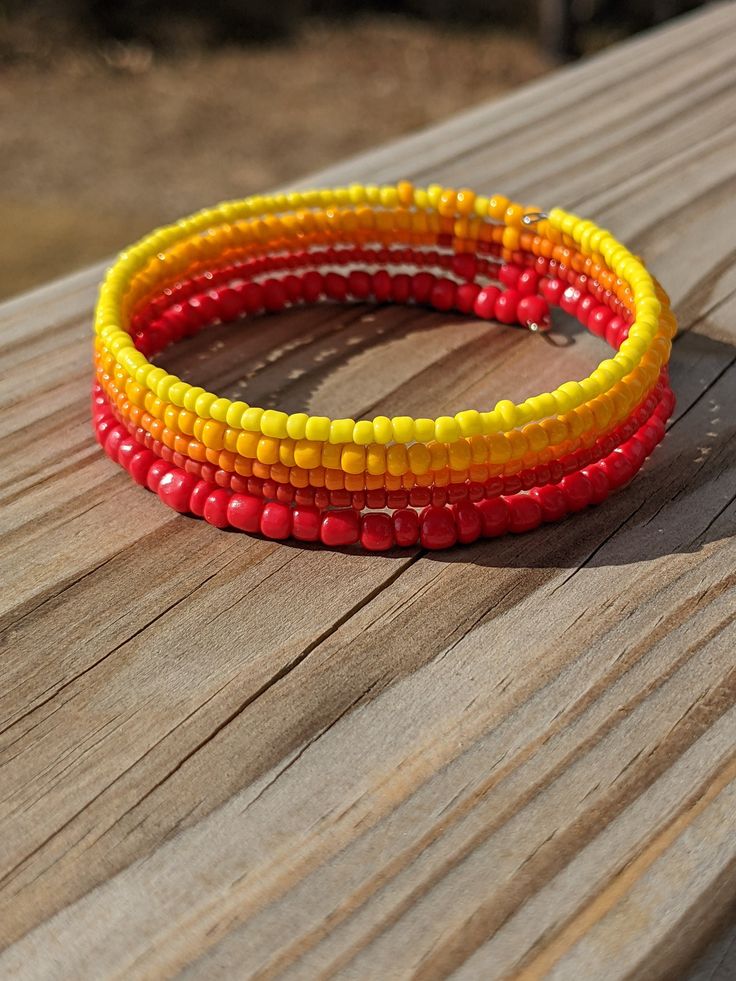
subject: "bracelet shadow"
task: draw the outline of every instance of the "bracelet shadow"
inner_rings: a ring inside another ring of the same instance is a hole
[[[156,361],[181,377],[233,398],[269,408],[355,418],[381,414],[435,415],[494,404],[500,391],[515,401],[590,371],[608,350],[570,317],[556,315],[552,339],[543,339],[525,330],[412,307],[324,304],[214,327],[163,352]],[[731,419],[736,418],[736,386],[732,383],[736,351],[731,344],[686,331],[675,342],[671,367],[673,388],[680,399],[667,436],[631,484],[598,506],[520,536],[509,535],[443,551],[423,553],[434,561],[472,563],[490,568],[570,568],[625,565],[668,555],[694,552],[736,533],[736,440]],[[284,547],[308,550],[325,548],[289,540]],[[396,548],[381,555],[405,560],[408,551]]]

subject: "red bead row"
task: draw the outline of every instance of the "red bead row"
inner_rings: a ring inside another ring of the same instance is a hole
[[[411,507],[398,507],[391,515],[373,511],[362,515],[353,508],[320,508],[313,504],[287,503],[218,487],[156,456],[151,449],[142,448],[104,407],[95,402],[94,422],[97,437],[109,457],[126,469],[135,482],[157,493],[163,502],[178,512],[192,514],[219,528],[230,527],[280,540],[291,537],[304,542],[319,542],[334,547],[360,544],[369,551],[385,551],[397,545],[441,549],[509,532],[522,533],[603,501],[614,490],[629,482],[664,435],[664,426],[648,422],[622,444],[598,462],[566,476],[558,482],[519,493],[445,505],[431,504],[418,511]],[[674,401],[671,395],[658,406],[657,417],[661,423],[670,412]]]

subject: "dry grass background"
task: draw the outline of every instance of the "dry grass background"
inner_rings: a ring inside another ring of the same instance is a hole
[[[40,58],[18,59],[0,66],[0,212],[4,233],[0,238],[0,296],[7,296],[111,254],[157,224],[228,196],[239,196],[285,183],[324,165],[477,104],[544,72],[551,66],[532,38],[484,30],[457,32],[439,26],[398,18],[381,18],[344,24],[310,21],[292,41],[254,47],[207,49],[162,58],[137,47],[65,50]]]

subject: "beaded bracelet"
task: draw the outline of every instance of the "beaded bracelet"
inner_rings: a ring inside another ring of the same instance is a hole
[[[510,532],[523,532],[601,501],[632,478],[661,439],[674,406],[667,368],[676,325],[666,294],[637,259],[608,232],[557,208],[547,215],[499,196],[486,197],[433,185],[423,190],[403,181],[394,186],[362,186],[249,198],[216,206],[153,233],[119,256],[102,283],[96,311],[93,415],[97,437],[108,455],[175,510],[199,516],[216,526],[340,547],[359,542],[371,552],[398,546],[444,547]],[[544,331],[550,328],[550,307],[560,306],[615,350],[589,376],[516,404],[506,399],[483,411],[472,409],[434,419],[401,416],[356,420],[285,413],[219,397],[166,372],[148,360],[176,341],[208,327],[300,304],[352,300],[419,304]]]

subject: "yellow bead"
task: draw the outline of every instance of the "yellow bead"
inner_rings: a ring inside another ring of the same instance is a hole
[[[262,408],[256,407],[249,407],[243,414],[241,421],[241,428],[248,430],[260,432],[260,421],[264,411]]]
[[[458,212],[462,215],[471,215],[474,209],[475,195],[473,191],[467,188],[464,188],[457,191],[456,198],[456,205]]]
[[[431,457],[428,448],[422,443],[415,443],[408,447],[408,453],[409,467],[414,474],[420,476],[426,474],[429,470],[431,461]]]
[[[514,251],[519,248],[520,240],[520,232],[518,228],[512,227],[506,227],[503,232],[502,243],[504,248],[510,251]]]
[[[228,426],[235,428],[240,428],[242,416],[244,412],[248,407],[247,403],[240,401],[236,401],[231,403],[226,415],[226,419],[225,420]]]
[[[414,202],[415,206],[423,211],[427,209],[430,205],[429,196],[427,190],[422,188],[415,188],[414,193]]]
[[[348,190],[350,200],[353,204],[358,205],[364,203],[366,199],[365,190],[364,186],[356,183],[351,185]]]
[[[335,444],[323,443],[325,444],[316,444],[321,447],[321,466],[333,470],[338,470],[341,468],[342,446]]]
[[[355,423],[354,419],[340,419],[332,421],[330,426],[329,441],[333,444],[339,444],[352,442]]]
[[[489,448],[489,462],[495,464],[504,464],[511,458],[511,447],[506,436],[500,433],[493,433],[487,437]]]
[[[225,422],[227,417],[228,412],[232,403],[229,399],[223,398],[217,398],[211,405],[209,411],[212,418],[220,422]]]
[[[452,443],[448,447],[448,455],[449,465],[451,469],[456,471],[465,470],[471,465],[472,459],[470,445],[465,439],[459,439]]]
[[[204,392],[198,396],[195,403],[194,410],[200,418],[208,418],[210,415],[210,409],[213,403],[217,400],[217,396],[212,393]]]
[[[278,439],[286,438],[288,434],[287,427],[288,416],[285,412],[269,409],[264,411],[261,417],[261,430],[264,435]]]
[[[468,437],[479,434],[482,430],[480,414],[477,410],[466,410],[455,415],[455,420],[458,426],[461,436]]]
[[[326,417],[310,416],[306,424],[305,431],[305,435],[307,439],[324,442],[329,439],[330,425],[330,419]]]
[[[219,450],[223,448],[224,442],[224,433],[225,429],[224,424],[218,421],[210,419],[205,422],[202,428],[201,442],[210,449]]]
[[[441,185],[435,184],[428,185],[426,192],[429,206],[433,209],[437,208],[439,201],[444,189]]]
[[[509,199],[502,195],[493,195],[488,200],[488,204],[487,213],[489,218],[499,220],[503,218],[509,203]]]
[[[394,476],[401,476],[407,472],[408,468],[408,458],[406,448],[403,444],[394,444],[386,448],[386,464],[388,472]]]
[[[414,421],[415,429],[415,439],[420,442],[425,444],[430,442],[436,438],[435,420],[427,418],[419,418]]]
[[[406,416],[392,417],[391,422],[394,440],[399,443],[407,443],[415,440],[415,429],[414,420],[410,417]]]
[[[548,436],[544,429],[539,425],[535,423],[530,423],[524,427],[523,432],[531,450],[537,453],[541,450],[546,448],[549,444]]]
[[[373,426],[375,437],[375,441],[380,444],[388,444],[393,438],[393,429],[391,421],[387,416],[378,416],[373,418]]]
[[[398,206],[399,202],[399,195],[396,187],[388,185],[380,188],[380,201],[383,206],[387,208],[394,208]]]
[[[294,457],[296,465],[304,469],[311,469],[320,466],[322,462],[321,444],[317,442],[304,439],[296,440],[294,451]]]
[[[355,443],[362,446],[366,446],[375,441],[375,435],[373,423],[368,420],[362,420],[357,422],[354,428],[352,439]]]
[[[170,387],[169,392],[169,400],[175,405],[179,407],[183,407],[186,393],[190,387],[186,382],[180,381]]]
[[[260,463],[270,465],[279,462],[279,442],[271,437],[265,436],[261,436],[258,442],[257,449],[257,457]]]
[[[247,432],[241,432],[238,436],[236,444],[237,453],[241,456],[251,460],[256,458],[258,444],[260,437],[257,432],[249,431]]]
[[[308,416],[306,413],[294,413],[289,415],[286,425],[287,435],[293,439],[300,439],[304,438]]]
[[[385,446],[374,443],[367,447],[366,458],[366,468],[368,473],[372,475],[383,475],[386,471],[386,451]]]
[[[502,427],[505,431],[517,426],[518,414],[515,404],[509,400],[501,400],[496,405],[494,411],[500,418]]]
[[[436,438],[439,442],[446,443],[452,443],[460,437],[460,433],[459,428],[454,418],[449,416],[439,416],[435,422],[435,430]]]
[[[358,474],[364,472],[366,454],[365,447],[350,444],[343,447],[341,455],[341,467],[344,472],[350,474]]]

